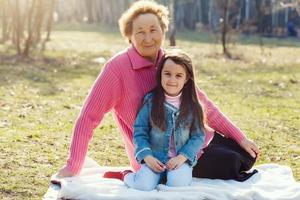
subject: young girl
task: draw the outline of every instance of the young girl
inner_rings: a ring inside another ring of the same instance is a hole
[[[138,190],[149,191],[154,189],[160,181],[163,176],[167,176],[167,180],[166,185],[171,187],[186,186],[190,185],[192,178],[192,168],[197,162],[197,154],[204,141],[204,118],[202,108],[198,101],[195,88],[193,67],[191,60],[187,54],[178,49],[174,49],[166,53],[159,67],[157,75],[157,87],[151,92],[144,97],[144,103],[137,116],[134,127],[135,158],[141,165],[140,170],[135,173],[128,172],[123,176],[125,184]]]

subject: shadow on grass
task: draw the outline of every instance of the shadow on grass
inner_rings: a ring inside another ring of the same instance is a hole
[[[30,58],[22,58],[18,56],[10,55],[0,55],[0,86],[11,86],[18,82],[27,82],[35,88],[39,90],[39,94],[44,96],[53,95],[64,91],[58,86],[63,82],[67,82],[82,76],[91,76],[96,77],[100,72],[103,64],[100,64],[92,61],[100,55],[91,53],[65,52],[60,52],[61,55],[54,55],[52,51],[51,53]],[[107,52],[103,52],[105,59],[110,56]]]

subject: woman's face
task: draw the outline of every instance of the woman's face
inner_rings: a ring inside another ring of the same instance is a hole
[[[157,16],[151,13],[146,13],[148,14],[142,14],[138,16],[133,20],[132,33],[130,39],[132,43],[137,50],[140,55],[152,61],[155,61],[158,52],[162,44],[163,39],[164,37],[164,33],[160,25],[159,20]]]
[[[166,94],[170,96],[177,96],[182,90],[184,86],[184,85],[187,81],[187,75],[186,71],[184,67],[176,63],[170,59],[167,59],[164,64],[163,67],[161,74],[161,84]]]

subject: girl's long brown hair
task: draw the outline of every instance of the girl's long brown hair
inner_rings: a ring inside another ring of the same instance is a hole
[[[192,126],[193,131],[196,127],[197,122],[204,131],[204,115],[203,110],[199,102],[197,97],[194,76],[194,72],[192,62],[190,58],[186,53],[179,49],[173,49],[166,52],[162,61],[159,65],[158,71],[156,76],[157,84],[156,88],[154,88],[153,93],[153,105],[151,113],[151,118],[153,123],[157,126],[163,131],[167,130],[166,129],[165,112],[164,105],[165,97],[164,90],[161,84],[161,80],[162,72],[166,60],[170,59],[177,64],[181,65],[185,69],[187,76],[187,81],[184,86],[182,90],[181,101],[180,108],[179,109],[180,113],[176,122],[176,127],[178,127],[181,122],[189,116],[187,115],[191,112],[193,117]]]

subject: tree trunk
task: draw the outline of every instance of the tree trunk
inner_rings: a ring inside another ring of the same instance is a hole
[[[6,2],[5,0],[1,0],[0,2],[0,6],[1,4],[2,6],[0,9],[0,10],[2,14],[0,17],[2,18],[2,37],[0,41],[2,43],[4,43],[7,39],[7,30],[8,22],[7,24],[8,18],[8,17],[6,13],[6,11],[8,8],[8,6],[6,6]]]
[[[242,2],[239,6],[238,11],[237,22],[236,29],[239,30],[240,29],[241,19],[242,13],[242,9],[244,5],[243,1],[244,2],[243,0]]]
[[[285,15],[284,22],[285,26],[286,26],[288,22],[289,8],[287,8],[289,7],[285,8]]]
[[[170,0],[169,3],[170,19],[171,17],[170,24],[170,37],[169,35],[170,46],[176,46],[176,41],[175,36],[176,32],[175,23],[174,16],[175,18],[174,5],[175,7],[174,2],[174,0]]]
[[[228,17],[227,19],[228,12],[229,0],[225,0],[224,2],[223,15],[223,20],[222,35],[222,39],[223,53],[224,55],[230,58],[231,57],[230,52],[229,54],[226,44],[227,40],[227,36],[226,38],[228,31]]]
[[[255,0],[256,2],[256,20],[258,28],[258,34],[262,34],[263,30],[263,29],[262,25],[263,27],[262,14],[263,16],[261,5],[261,0]]]
[[[34,13],[36,4],[36,0],[33,0],[30,8],[28,12],[28,23],[27,21],[28,25],[27,30],[28,36],[25,42],[25,45],[23,53],[24,56],[28,56],[29,55],[30,47],[32,46],[33,40],[33,26],[32,28],[33,17],[31,16],[35,16]]]
[[[294,0],[295,2],[295,4],[296,10],[299,16],[300,16],[300,1],[298,0]]]
[[[263,22],[262,21],[262,10],[261,6],[262,0],[255,0],[256,10],[256,20],[258,28],[257,31],[258,29],[259,40],[261,52],[263,55],[264,51],[264,47],[263,49],[264,45],[262,35],[263,34],[262,31],[263,31],[262,26]]]
[[[198,10],[197,15],[197,22],[203,23],[202,22],[202,9],[201,0],[197,0],[196,2],[197,12]]]
[[[86,0],[84,1],[86,5],[87,15],[87,21],[88,23],[92,23],[93,22],[92,11],[91,1],[90,0]]]
[[[15,43],[18,55],[21,55],[22,54],[21,47],[21,31],[20,26],[21,28],[20,24],[21,26],[20,19],[20,13],[19,0],[15,0],[15,5],[16,5],[14,13],[14,26],[15,24],[14,28],[15,38]]]
[[[213,3],[213,0],[210,0],[209,3],[208,19],[209,25],[209,29],[212,30],[213,30],[212,20],[213,16],[212,18]]]
[[[246,0],[245,14],[245,20],[248,21],[249,21],[249,15],[250,11],[249,0]]]
[[[45,41],[49,41],[50,39],[51,29],[52,31],[53,17],[54,9],[56,4],[56,0],[52,0],[50,6],[49,14],[48,15],[47,30],[47,35]]]
[[[41,41],[41,34],[42,28],[44,17],[45,16],[44,13],[45,13],[44,6],[45,0],[39,0],[38,3],[36,15],[35,20],[36,24],[35,25],[35,31],[36,35],[34,39],[34,45],[35,45]]]

